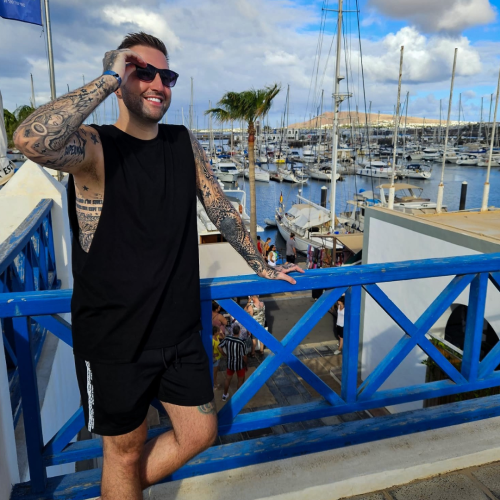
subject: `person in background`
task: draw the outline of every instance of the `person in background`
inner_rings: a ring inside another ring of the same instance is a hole
[[[241,387],[245,380],[245,365],[247,362],[247,357],[245,353],[245,342],[239,338],[240,330],[239,325],[234,325],[232,331],[232,335],[228,335],[219,343],[219,349],[223,349],[222,353],[227,357],[227,365],[226,378],[224,386],[224,391],[222,397],[222,401],[227,401],[229,388],[233,376],[236,371],[238,381],[237,386],[237,390]]]
[[[225,333],[225,327],[226,327],[228,323],[226,318],[220,313],[221,307],[214,300],[212,303],[212,325],[218,327],[220,332],[224,335]]]
[[[271,245],[268,253],[267,256],[268,265],[272,267],[275,267],[277,264],[277,254],[275,245]]]
[[[263,254],[263,246],[262,241],[260,236],[257,236],[257,248],[260,254]]]
[[[344,316],[345,314],[345,299],[343,295],[337,302],[337,314],[336,333],[339,338],[339,344],[338,349],[333,353],[336,355],[342,354],[343,342]]]
[[[247,313],[251,316],[264,328],[266,324],[265,307],[265,303],[259,300],[259,295],[248,296],[248,302],[244,309]],[[255,351],[258,350],[263,354],[265,347],[257,338],[252,338],[253,345],[252,346],[252,350],[249,357],[255,357]]]
[[[293,264],[295,263],[296,255],[296,249],[295,234],[291,233],[289,238],[286,243],[286,261]]]
[[[264,243],[263,255],[266,259],[267,256],[271,245],[271,239],[269,236],[266,240],[265,245]]]
[[[220,389],[220,385],[217,382],[217,377],[219,366],[220,360],[222,356],[219,346],[220,342],[222,341],[224,337],[220,330],[217,326],[213,326],[212,350],[213,352],[213,372],[214,390]]]

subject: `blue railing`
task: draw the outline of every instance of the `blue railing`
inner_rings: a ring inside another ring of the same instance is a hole
[[[18,228],[0,245],[0,293],[51,290],[60,287],[57,279],[50,207],[54,202],[50,199],[45,199],[40,201],[34,209]],[[14,424],[17,425],[21,412],[18,362],[18,358],[13,327],[11,318],[2,318],[1,323],[2,333],[9,377],[9,383]],[[33,349],[32,349],[35,366],[40,356],[47,330],[33,321],[30,325]]]
[[[244,384],[219,412],[219,434],[228,434],[376,408],[499,386],[500,342],[480,361],[480,352],[488,282],[500,291],[500,254],[496,254],[315,270],[298,277],[295,287],[280,281],[268,281],[252,276],[201,280],[203,339],[207,352],[211,353],[211,301],[215,300],[267,346],[272,351]],[[0,318],[12,318],[18,356],[31,482],[16,486],[13,498],[24,498],[36,493],[32,498],[87,498],[99,495],[100,471],[96,469],[47,480],[46,467],[102,456],[102,442],[98,439],[70,443],[85,423],[81,407],[55,435],[46,440],[41,430],[35,369],[31,352],[32,339],[30,325],[32,318],[71,346],[70,326],[54,315],[70,311],[71,290],[11,294],[0,296]],[[174,480],[202,474],[421,431],[500,415],[500,395],[365,420],[211,447],[165,480]],[[338,394],[294,355],[294,351],[326,312],[344,293],[346,305],[341,390]],[[280,343],[233,301],[231,297],[319,289],[326,290]],[[362,384],[358,384],[360,344],[359,336],[361,297],[363,290],[377,302],[404,332],[403,336]],[[245,413],[239,413],[282,363],[286,364],[324,398],[302,404]],[[457,370],[426,337],[426,333],[448,308],[470,285],[464,351],[461,369]],[[414,324],[382,290],[379,285],[384,282],[451,276],[448,284]],[[380,390],[381,386],[417,344],[448,375],[450,379],[389,390]],[[149,431],[150,438],[166,430],[162,428]]]

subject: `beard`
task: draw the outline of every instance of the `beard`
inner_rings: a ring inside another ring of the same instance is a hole
[[[163,94],[162,96],[164,99],[161,107],[149,107],[143,96],[128,91],[124,85],[121,90],[123,102],[129,111],[130,112],[139,118],[143,120],[155,123],[159,123],[167,111],[170,105],[170,98]],[[154,96],[153,94],[149,94],[150,98]]]

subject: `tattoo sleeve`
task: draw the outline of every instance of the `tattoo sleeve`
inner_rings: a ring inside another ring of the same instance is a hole
[[[191,141],[197,170],[197,186],[198,196],[210,219],[224,237],[238,252],[247,262],[252,269],[259,275],[274,278],[280,273],[268,266],[254,244],[237,211],[225,196],[211,168],[205,152],[194,135],[190,132]]]
[[[82,126],[83,122],[101,102],[116,89],[117,81],[113,76],[107,75],[98,78],[88,84],[53,101],[40,107],[33,113],[19,126],[14,135],[14,141],[19,150],[32,160],[51,168],[60,170],[71,171],[74,167],[82,165],[88,157],[89,147],[93,146],[96,142],[88,136],[88,129]]]

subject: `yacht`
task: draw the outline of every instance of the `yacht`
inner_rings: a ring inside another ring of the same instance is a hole
[[[270,179],[269,172],[257,166],[255,166],[255,181],[266,182],[270,182]],[[245,178],[249,179],[249,170],[247,167],[244,172],[244,176]]]
[[[345,226],[364,232],[364,217],[366,208],[375,206],[388,208],[388,195],[384,190],[388,192],[391,186],[390,184],[383,184],[378,186],[379,194],[366,190],[361,189],[359,193],[355,194],[353,200],[347,201],[348,205],[353,207],[352,209],[342,213],[337,216],[338,221]],[[394,183],[396,193],[394,201],[394,210],[412,215],[427,214],[432,214],[436,213],[437,204],[429,199],[421,197],[423,188],[414,185],[403,183]],[[443,206],[441,211],[446,212],[447,208]]]
[[[388,167],[387,163],[380,161],[367,161],[356,166],[356,174],[375,178],[391,178],[392,172],[392,168]]]
[[[333,249],[333,243],[334,239],[331,232],[330,223],[331,219],[329,210],[306,199],[298,195],[299,203],[293,204],[289,210],[286,212],[282,203],[276,210],[275,215],[276,224],[281,235],[286,242],[289,238],[291,233],[295,233],[296,250],[302,253],[307,253],[309,245],[318,248],[326,248]],[[336,249],[342,249],[343,247],[337,240]]]
[[[419,164],[409,164],[402,167],[398,170],[399,177],[406,178],[426,179],[430,179],[432,174],[432,170]]]
[[[480,160],[480,157],[476,154],[459,154],[455,163],[458,165],[468,165],[472,166],[477,165]]]
[[[224,182],[232,183],[237,181],[239,175],[239,171],[235,163],[230,161],[224,161],[224,160],[212,165],[215,174],[217,178]]]
[[[303,184],[308,181],[306,180],[308,179],[299,179],[295,174],[293,171],[285,169],[279,169],[279,172],[282,176],[282,180],[286,182],[289,182],[299,184]]]

